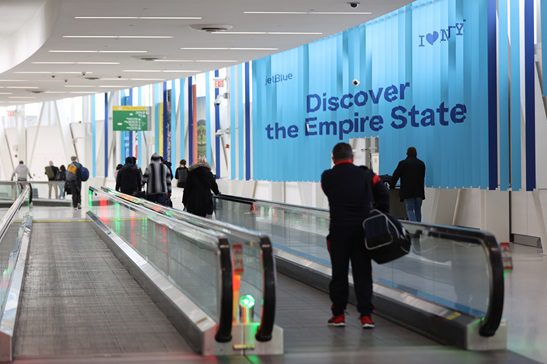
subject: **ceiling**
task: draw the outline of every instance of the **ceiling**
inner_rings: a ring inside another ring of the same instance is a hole
[[[181,78],[259,58],[317,40],[380,16],[411,2],[410,0],[361,0],[359,6],[353,7],[344,0],[158,0],[0,0],[0,106],[38,102],[76,96],[88,93],[99,93]],[[206,26],[225,27],[228,31],[212,33],[197,29]],[[84,19],[76,17],[120,17],[120,19]],[[284,12],[275,14],[245,13],[247,12]],[[205,50],[196,48],[223,48]]]

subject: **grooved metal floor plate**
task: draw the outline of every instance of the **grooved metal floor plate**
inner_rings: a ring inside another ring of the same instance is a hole
[[[89,222],[70,222],[66,223],[34,223],[27,272],[25,279],[20,315],[17,322],[14,353],[16,358],[29,357],[56,357],[70,355],[95,355],[141,353],[193,353],[188,345],[133,278],[129,274],[93,230]]]

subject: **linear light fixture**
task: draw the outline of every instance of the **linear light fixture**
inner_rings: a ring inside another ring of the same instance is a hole
[[[133,86],[123,85],[101,85],[98,87],[103,88],[129,88]]]
[[[216,32],[211,32],[211,34],[215,34],[236,35],[321,35],[324,33],[320,32],[290,32],[268,31],[237,31],[233,32],[227,31],[217,31],[219,32],[214,31]]]
[[[35,97],[31,96],[8,96],[8,98],[13,99],[35,99]]]
[[[82,74],[82,71],[62,71],[57,72],[55,71],[19,71],[13,73],[20,74]],[[84,72],[87,74],[91,74],[94,72],[91,72],[83,71]]]
[[[28,80],[23,80],[15,79],[9,80],[11,79],[0,79],[0,82],[28,82]]]
[[[156,62],[181,62],[179,63],[186,62],[195,62],[192,60],[174,59],[157,59],[153,61]]]
[[[196,70],[124,70],[121,72],[134,73],[182,73],[191,73],[200,72],[202,71]]]
[[[245,11],[242,13],[246,14],[275,15],[371,15],[373,12],[347,12],[325,11]]]
[[[75,16],[74,19],[97,20],[202,20],[202,17],[196,16]]]
[[[46,91],[43,93],[48,94],[64,94],[68,92],[64,91]]]
[[[12,92],[0,92],[0,95],[7,95],[14,94]]]
[[[278,48],[262,47],[182,47],[181,50],[227,50],[248,51],[273,51],[278,50]]]
[[[68,93],[73,94],[95,94],[98,92],[92,91],[71,91]]]
[[[194,73],[201,72],[203,71],[197,70],[163,70],[160,72],[167,73]]]
[[[128,80],[133,81],[164,81],[164,79],[158,78],[131,78]]]
[[[50,50],[47,52],[54,53],[146,53],[149,51],[143,50]]]
[[[40,87],[34,86],[6,86],[3,88],[10,89],[37,89]]]
[[[174,36],[167,35],[64,35],[63,38],[82,39],[170,39]]]
[[[66,85],[63,87],[70,88],[92,88],[97,86],[89,85]]]
[[[32,62],[32,64],[39,64],[60,65],[116,65],[121,63],[119,62],[91,62],[83,61],[85,62],[67,61],[35,61],[37,62]]]
[[[239,62],[236,60],[196,60],[196,62],[203,63],[228,63]]]

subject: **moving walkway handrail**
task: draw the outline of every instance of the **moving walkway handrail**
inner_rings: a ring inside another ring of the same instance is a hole
[[[0,240],[2,239],[15,215],[28,197],[30,190],[29,186],[25,186],[22,192],[14,202],[5,214],[0,221]]]
[[[493,336],[501,323],[503,310],[504,296],[503,262],[502,261],[501,250],[494,236],[484,231],[466,228],[418,223],[407,221],[402,221],[404,226],[413,226],[418,228],[417,233],[418,237],[423,231],[421,230],[427,230],[429,236],[455,240],[482,246],[489,263],[488,267],[490,271],[489,298],[488,307],[485,316],[481,320],[479,334],[484,337],[488,337]],[[290,209],[308,210],[312,212],[329,212],[325,209],[309,208],[276,202],[272,202],[230,195],[217,195],[217,199],[248,204],[260,203]]]
[[[215,337],[216,341],[221,342],[228,342],[232,340],[232,323],[233,301],[233,292],[232,263],[231,252],[229,242],[223,234],[216,233],[218,240],[217,248],[219,252],[220,276],[221,280],[220,285],[220,295],[219,302],[220,306],[218,328]],[[112,194],[98,189],[94,187],[90,186],[89,191],[107,195],[111,199],[116,202],[120,203],[132,210],[147,213],[154,213],[171,222],[175,225],[181,225],[183,222],[153,210],[131,203],[127,200]]]
[[[258,341],[265,342],[271,340],[275,321],[276,290],[275,275],[275,266],[272,245],[268,236],[262,233],[250,230],[234,225],[215,220],[207,219],[188,213],[156,204],[149,201],[125,194],[104,186],[100,188],[105,192],[129,202],[147,207],[155,211],[166,215],[175,214],[179,218],[192,224],[205,228],[216,228],[221,231],[240,236],[249,239],[254,239],[258,240],[262,253],[263,273],[263,298],[261,318],[258,330],[255,336]]]

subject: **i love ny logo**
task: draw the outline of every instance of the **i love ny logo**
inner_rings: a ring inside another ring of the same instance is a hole
[[[449,40],[453,36],[463,36],[464,25],[466,20],[464,18],[463,21],[450,25],[446,28],[441,28],[439,31],[435,30],[431,32],[424,34],[418,35],[419,40],[418,47],[424,47],[427,45],[433,46],[436,42],[445,42]]]

